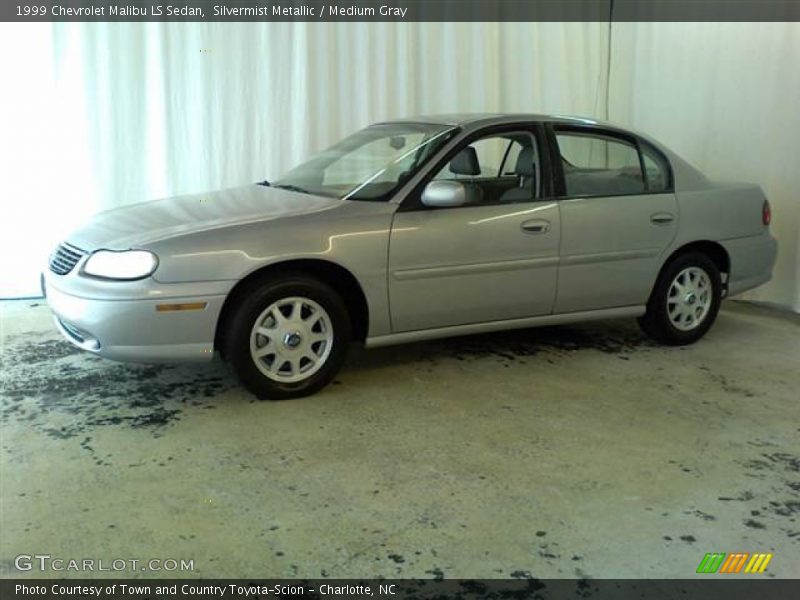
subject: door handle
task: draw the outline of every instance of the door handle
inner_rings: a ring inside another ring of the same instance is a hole
[[[537,219],[533,220],[528,220],[521,223],[521,228],[524,232],[534,234],[543,234],[549,232],[550,228],[550,222],[545,220],[540,220]]]
[[[664,225],[670,223],[674,221],[674,216],[670,213],[660,212],[662,213],[654,213],[650,218],[651,223],[658,225]]]

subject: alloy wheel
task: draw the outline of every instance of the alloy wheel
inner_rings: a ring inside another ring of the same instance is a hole
[[[666,300],[668,316],[673,327],[681,331],[690,331],[700,326],[708,315],[712,304],[713,291],[710,278],[706,271],[696,266],[691,266],[680,271],[670,285]]]
[[[330,355],[333,344],[334,336],[331,318],[322,306],[313,300],[303,297],[288,297],[272,303],[257,317],[251,331],[250,340],[250,353],[254,363],[261,373],[273,381],[284,383],[292,383],[305,380],[321,369]]]

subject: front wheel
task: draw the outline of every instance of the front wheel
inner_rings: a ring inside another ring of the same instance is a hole
[[[233,309],[225,342],[225,353],[244,386],[259,398],[275,400],[294,398],[312,394],[326,385],[337,373],[344,361],[351,338],[351,326],[348,312],[339,295],[325,283],[303,276],[286,276],[255,287],[247,292]]]
[[[683,345],[693,343],[702,337],[713,324],[720,306],[722,285],[719,270],[714,262],[703,253],[691,252],[678,256],[669,263],[660,276],[648,302],[646,314],[639,319],[640,327],[649,335],[660,342],[671,345]]]

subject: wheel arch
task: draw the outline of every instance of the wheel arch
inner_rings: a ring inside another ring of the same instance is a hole
[[[664,271],[671,262],[680,255],[690,252],[699,252],[704,254],[715,263],[722,276],[723,292],[723,298],[727,291],[727,285],[730,273],[730,257],[726,249],[719,242],[708,240],[699,240],[683,244],[676,249],[664,260],[651,288],[651,294],[657,283],[660,279]]]
[[[353,339],[363,342],[367,337],[369,318],[369,309],[366,296],[356,277],[346,268],[336,263],[322,259],[294,259],[264,266],[250,273],[242,279],[230,290],[222,306],[215,330],[214,345],[217,350],[224,348],[224,338],[227,329],[226,325],[234,307],[240,298],[250,290],[267,280],[283,274],[304,274],[317,279],[328,285],[341,295],[350,316],[353,329]]]

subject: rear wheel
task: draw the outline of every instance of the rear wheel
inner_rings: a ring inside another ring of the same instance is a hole
[[[648,302],[646,314],[639,319],[640,326],[649,335],[660,342],[671,345],[683,345],[693,343],[702,337],[713,324],[720,306],[722,285],[719,270],[714,262],[706,255],[698,252],[690,252],[678,256],[669,263],[659,278]]]
[[[300,397],[312,394],[326,385],[336,374],[344,361],[351,338],[351,324],[345,305],[337,293],[323,282],[297,274],[268,282],[254,288],[241,298],[233,310],[225,340],[225,354],[245,387],[260,398],[275,400]]]

